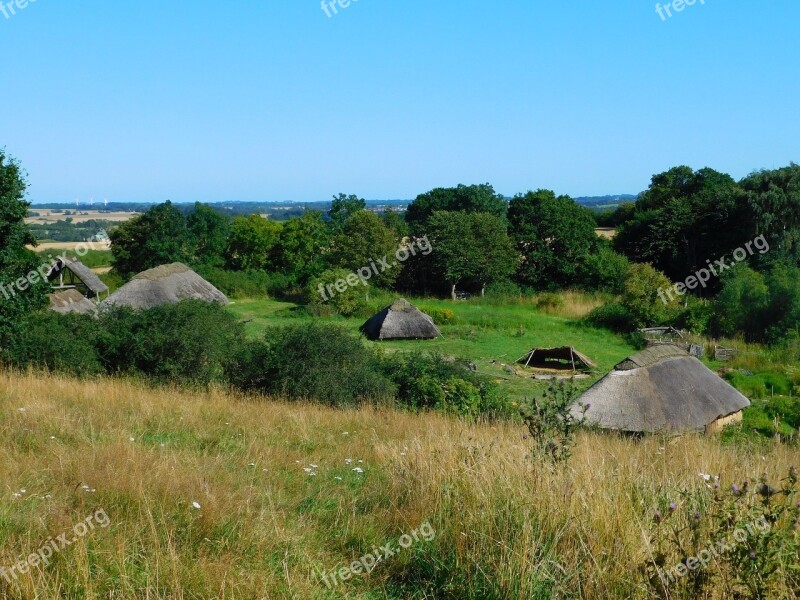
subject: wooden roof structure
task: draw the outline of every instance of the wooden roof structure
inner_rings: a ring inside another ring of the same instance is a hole
[[[104,293],[108,293],[109,289],[95,273],[75,257],[68,258],[59,257],[54,263],[47,275],[47,280],[54,284],[52,289],[60,291],[72,289],[76,289],[81,292],[84,297],[92,299]]]
[[[558,348],[535,348],[516,361],[518,364],[522,364],[527,367],[564,370],[564,369],[579,370],[584,370],[593,368],[597,365],[589,358],[572,347],[560,347]]]

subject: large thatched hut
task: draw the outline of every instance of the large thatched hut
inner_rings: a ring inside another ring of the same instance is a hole
[[[173,263],[151,269],[138,274],[129,282],[120,288],[100,305],[104,307],[117,306],[126,306],[137,309],[146,309],[165,304],[175,304],[185,300],[194,299],[225,304],[229,303],[227,297],[215,287],[183,263]]]
[[[432,318],[407,301],[401,298],[372,317],[361,327],[361,332],[371,340],[429,339],[439,338],[441,335]]]
[[[675,433],[703,430],[710,432],[720,429],[722,425],[740,420],[742,410],[750,404],[749,400],[695,358],[675,345],[660,345],[651,347],[623,361],[578,399],[572,409],[573,414],[581,415],[585,406],[590,405],[585,415],[588,424],[602,428],[634,433],[670,432]]]

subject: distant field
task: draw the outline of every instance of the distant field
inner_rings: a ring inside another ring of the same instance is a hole
[[[92,250],[110,250],[110,243],[104,242],[42,242],[35,246],[28,246],[28,249],[38,252],[45,250],[64,250],[75,251],[78,247],[85,248],[87,247]]]
[[[124,222],[136,216],[138,213],[118,211],[111,212],[107,212],[96,210],[88,210],[78,209],[78,214],[74,214],[66,215],[62,212],[54,212],[50,209],[37,209],[34,205],[30,210],[38,214],[39,216],[25,218],[25,222],[29,224],[47,224],[71,218],[74,223],[80,223],[91,220],[101,220],[119,222]]]
[[[607,227],[597,228],[596,227],[595,231],[598,236],[608,239],[612,239],[616,236],[617,232],[615,228]]]

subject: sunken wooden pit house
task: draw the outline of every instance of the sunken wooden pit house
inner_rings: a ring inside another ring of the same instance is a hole
[[[60,292],[68,290],[77,290],[85,299],[102,299],[102,294],[108,294],[109,289],[95,273],[75,257],[59,257],[53,264],[48,273],[47,278],[55,292]]]
[[[748,399],[704,365],[701,361],[674,344],[653,346],[622,361],[612,371],[583,394],[572,406],[571,413],[577,417],[585,416],[586,423],[604,429],[636,434],[647,433],[663,433],[680,434],[695,431],[715,432],[721,430],[724,425],[742,420],[742,411],[751,404]]]
[[[519,359],[516,362],[525,366],[537,369],[542,369],[562,371],[586,371],[590,370],[596,366],[594,362],[585,355],[579,352],[574,347],[560,347],[558,348],[535,348]]]
[[[385,308],[375,315],[362,325],[360,330],[369,340],[407,340],[434,339],[442,336],[432,318],[401,297],[391,305]]]

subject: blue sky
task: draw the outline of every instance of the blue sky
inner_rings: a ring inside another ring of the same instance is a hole
[[[704,0],[662,21],[651,1],[521,0],[359,0],[328,18],[317,0],[174,1],[38,0],[7,19],[0,13],[1,78],[0,145],[21,161],[29,174],[31,200],[42,201],[104,199],[123,201],[323,200],[340,191],[371,198],[408,198],[433,187],[489,181],[504,195],[544,187],[577,196],[637,192],[646,187],[651,175],[675,165],[710,166],[740,177],[751,171],[800,161],[799,3],[795,0]]]

